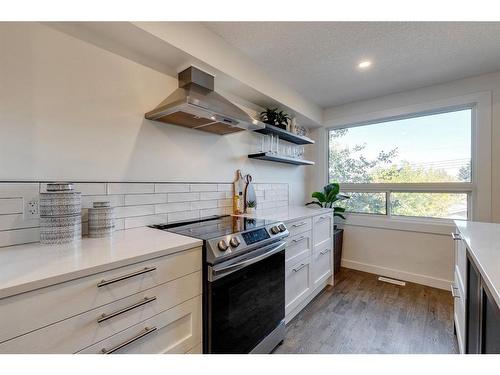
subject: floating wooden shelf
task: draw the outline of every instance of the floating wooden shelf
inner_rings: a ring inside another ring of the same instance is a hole
[[[304,136],[298,135],[269,124],[265,124],[265,129],[254,130],[259,133],[268,135],[269,134],[273,134],[279,136],[280,140],[282,140],[296,144],[301,145],[310,144],[314,144],[314,140]]]
[[[269,153],[263,153],[265,152],[261,153],[257,153],[248,155],[248,158],[264,160],[289,164],[298,165],[314,165],[315,163],[311,161],[293,158]]]

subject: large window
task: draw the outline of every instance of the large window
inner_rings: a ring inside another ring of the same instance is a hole
[[[453,219],[468,219],[470,196],[472,189],[471,152],[472,138],[472,107],[458,110],[403,118],[329,130],[329,152],[328,177],[330,182],[340,182],[343,192],[352,197],[343,203],[348,212],[398,216],[421,217]]]

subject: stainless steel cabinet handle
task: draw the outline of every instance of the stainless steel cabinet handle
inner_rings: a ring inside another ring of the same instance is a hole
[[[145,327],[144,330],[135,336],[114,347],[110,349],[106,349],[104,348],[100,351],[104,354],[111,354],[136,341],[143,337],[147,336],[158,329],[155,327],[150,327],[152,328]]]
[[[451,289],[452,297],[455,298],[460,298],[460,295],[454,292],[459,289],[453,285],[455,284],[451,284]]]
[[[156,270],[156,267],[152,266],[154,267],[146,267],[143,269],[126,275],[120,276],[117,277],[109,280],[103,280],[97,284],[97,287],[101,287],[117,282],[130,278],[144,274]]]
[[[321,250],[320,255],[323,255],[331,251],[331,249],[326,249],[322,251]]]
[[[301,264],[297,267],[292,269],[293,272],[297,272],[306,266],[308,264]]]
[[[302,236],[296,239],[293,239],[292,242],[297,243],[305,239],[306,237],[304,236]]]
[[[318,220],[321,221],[322,221],[328,218],[328,216],[320,216]]]
[[[451,235],[454,241],[455,240],[460,240],[462,239],[460,235],[461,234],[455,233],[451,233]]]
[[[291,225],[294,227],[300,227],[307,224],[306,222],[300,222],[302,223]]]
[[[154,301],[158,298],[155,295],[154,297],[150,297],[150,298],[146,297],[141,301],[132,305],[116,311],[112,313],[108,314],[102,314],[100,318],[97,319],[97,322],[100,323],[108,320],[126,312]]]

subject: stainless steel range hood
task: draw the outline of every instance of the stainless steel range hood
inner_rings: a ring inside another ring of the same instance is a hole
[[[266,128],[263,123],[254,119],[237,106],[214,91],[214,80],[213,76],[194,67],[190,67],[178,74],[179,87],[153,110],[145,114],[146,119],[167,123],[223,135],[244,130],[256,130]]]

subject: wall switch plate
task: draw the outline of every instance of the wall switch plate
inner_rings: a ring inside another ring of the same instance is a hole
[[[39,201],[36,199],[30,199],[25,205],[25,217],[28,219],[34,218],[38,218],[39,216]]]

